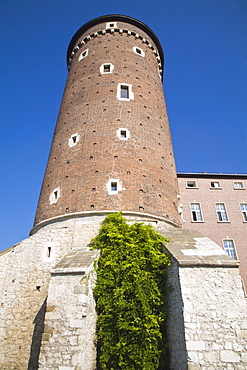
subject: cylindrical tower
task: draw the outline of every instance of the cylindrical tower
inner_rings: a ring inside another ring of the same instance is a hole
[[[177,225],[181,223],[177,208],[178,186],[170,133],[162,86],[163,51],[155,34],[143,23],[130,17],[118,15],[108,15],[92,20],[80,28],[73,37],[68,48],[68,66],[69,72],[42,187],[34,224],[65,215],[70,216],[92,212],[117,211],[146,214],[162,218]]]

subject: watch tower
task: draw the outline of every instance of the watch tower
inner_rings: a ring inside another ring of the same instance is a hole
[[[35,225],[66,216],[71,217],[90,213],[122,211],[126,213],[156,216],[175,225],[180,225],[180,216],[177,209],[178,186],[168,120],[162,85],[162,77],[164,60],[162,48],[158,39],[148,26],[133,18],[120,15],[109,15],[92,20],[80,28],[73,37],[68,47],[67,60],[69,72],[42,187],[35,220]]]

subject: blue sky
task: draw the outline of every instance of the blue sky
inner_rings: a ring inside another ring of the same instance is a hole
[[[0,0],[1,78],[0,94],[1,114],[0,136],[1,140],[0,152],[1,180],[0,184],[1,230],[0,251],[27,237],[32,226],[53,133],[67,75],[65,59],[67,47],[74,33],[86,22],[96,17],[107,14],[122,14],[134,17],[147,24],[159,38],[165,53],[165,66],[164,87],[177,167],[178,172],[202,172],[247,173],[247,0],[127,0],[123,1],[45,0]]]

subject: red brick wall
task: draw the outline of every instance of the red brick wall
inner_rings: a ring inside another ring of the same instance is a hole
[[[187,178],[178,176],[180,195],[183,206],[184,228],[197,230],[214,241],[223,248],[223,239],[233,239],[240,264],[240,272],[247,288],[247,222],[244,222],[240,208],[240,203],[247,203],[247,178],[244,180],[240,178],[222,177],[214,178],[206,177],[196,178],[192,176]],[[190,207],[190,203],[200,203],[203,217],[203,222],[193,222],[191,216]],[[215,203],[225,203],[228,216],[229,222],[218,222],[215,207]],[[233,183],[237,181],[242,181],[245,186],[244,189],[234,189]],[[186,188],[186,182],[192,180],[196,181],[198,188]],[[210,188],[211,181],[220,181],[221,189],[214,188]]]
[[[178,191],[176,173],[169,127],[161,80],[158,72],[159,62],[149,43],[157,50],[154,43],[147,34],[129,23],[117,22],[117,28],[134,31],[146,39],[147,43],[136,37],[127,33],[111,32],[93,37],[74,54],[59,114],[47,167],[41,192],[35,220],[35,224],[52,217],[77,212],[111,210],[142,212],[162,217],[179,224],[180,218],[177,211],[177,197]],[[131,84],[135,100],[121,101],[116,98],[118,83]],[[117,178],[122,182],[123,191],[113,195],[107,194],[106,185],[109,178]],[[75,46],[87,36],[105,28],[105,22],[86,31],[77,42]],[[120,140],[116,134],[118,128],[127,128],[130,132],[130,138],[126,141]],[[61,188],[61,198],[54,204],[50,204],[49,197],[54,188]],[[111,63],[115,66],[112,74],[100,74],[100,66],[104,63]],[[73,147],[68,147],[68,139],[75,133],[80,134],[80,141]],[[146,53],[144,58],[133,52],[134,45],[140,48]],[[80,53],[89,48],[88,56],[78,62]]]

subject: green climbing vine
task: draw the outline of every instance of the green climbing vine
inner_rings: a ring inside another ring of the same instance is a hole
[[[164,238],[150,226],[139,223],[129,225],[120,212],[105,218],[98,235],[93,241],[93,248],[101,251],[100,257],[97,263],[97,282],[94,290],[98,315],[97,326],[100,368],[110,370],[154,370],[166,368],[166,347],[164,332],[164,322],[166,317],[165,298],[165,285],[166,267],[171,264],[169,257],[162,252],[162,243],[166,243],[168,239]]]

